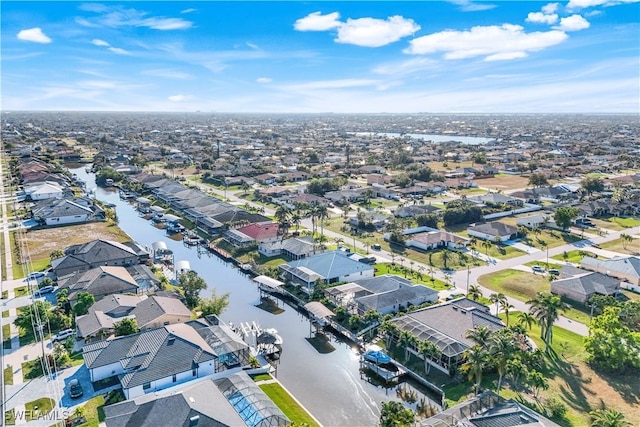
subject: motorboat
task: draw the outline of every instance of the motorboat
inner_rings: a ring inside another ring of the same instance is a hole
[[[381,347],[377,346],[370,346],[362,356],[366,360],[373,363],[378,364],[386,364],[391,362],[391,358],[388,354],[383,351]]]

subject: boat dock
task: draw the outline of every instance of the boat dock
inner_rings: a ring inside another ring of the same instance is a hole
[[[407,373],[407,371],[394,364],[393,362],[385,364],[376,364],[365,359],[361,357],[360,364],[361,368],[365,368],[373,372],[387,382],[390,382],[398,379]]]

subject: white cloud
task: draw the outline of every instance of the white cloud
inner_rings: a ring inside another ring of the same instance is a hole
[[[439,62],[433,59],[420,57],[421,58],[412,58],[408,60],[385,63],[375,66],[372,70],[373,73],[383,75],[388,75],[399,76],[411,74],[428,70],[432,70],[438,67]]]
[[[168,99],[169,100],[173,102],[180,102],[188,100],[190,97],[185,95],[179,94],[177,95],[169,96]]]
[[[350,44],[367,47],[380,47],[397,41],[418,31],[421,28],[411,19],[407,19],[401,16],[391,16],[385,20],[370,18],[349,19],[338,27],[338,35],[335,41],[339,43]]]
[[[43,33],[42,29],[38,27],[22,30],[17,34],[17,38],[21,40],[44,44],[52,43],[52,39],[47,36]]]
[[[496,5],[482,2],[481,3],[473,2],[469,0],[447,0],[451,3],[455,4],[459,6],[461,11],[466,12],[484,11],[492,9],[496,7]]]
[[[194,78],[191,74],[184,72],[168,69],[153,69],[149,70],[145,70],[140,73],[144,75],[154,76],[172,79],[181,80],[188,80]]]
[[[570,0],[566,6],[567,10],[578,10],[584,8],[599,6],[603,6],[607,7],[627,3],[634,3],[640,1],[640,0]]]
[[[121,55],[131,55],[131,52],[128,51],[124,49],[116,47],[108,47],[107,49],[112,52]]]
[[[311,13],[305,17],[297,20],[294,24],[294,29],[298,31],[326,31],[338,27],[342,23],[338,20],[340,16],[338,12],[333,12],[323,16],[320,11]]]
[[[124,27],[146,27],[158,30],[178,30],[187,29],[193,26],[193,22],[181,18],[151,17],[148,12],[134,9],[128,9],[121,6],[108,6],[97,4],[85,4],[79,9],[89,12],[97,13],[99,16],[89,17],[78,17],[75,19],[78,24],[89,27],[109,27],[113,28]]]
[[[530,52],[539,51],[563,42],[569,37],[562,31],[554,31],[525,33],[522,26],[510,24],[504,24],[500,26],[476,26],[467,31],[460,31],[448,30],[417,38],[410,41],[410,45],[404,52],[410,54],[427,54],[443,52],[445,59],[459,59],[483,56],[487,60],[522,58]]]
[[[590,23],[584,18],[580,15],[575,14],[568,17],[565,17],[560,20],[560,24],[552,28],[562,31],[577,31],[585,29],[590,27]]]
[[[259,46],[254,43],[248,41],[247,43],[246,41],[246,45],[252,49],[258,50],[260,49]]]
[[[354,88],[356,87],[373,86],[377,85],[382,82],[377,80],[367,79],[341,79],[337,80],[328,80],[314,81],[302,83],[298,83],[281,86],[281,88],[290,91],[303,91],[314,90],[337,89]]]
[[[559,3],[549,3],[541,8],[542,12],[545,14],[552,14],[556,13],[560,5]]]
[[[550,25],[556,23],[558,19],[558,14],[548,14],[541,12],[530,12],[525,20],[528,22],[546,24]]]
[[[255,80],[257,81],[255,82],[263,84],[271,83],[273,79],[265,77],[261,77]]]
[[[184,14],[191,13],[197,11],[197,9],[193,8],[188,8],[183,10],[179,13]]]
[[[92,44],[96,46],[100,46],[109,47],[110,45],[109,43],[103,40],[99,39],[93,39],[91,42]]]
[[[174,30],[187,29],[192,27],[193,23],[179,18],[149,18],[144,20],[134,25],[141,27],[147,27],[158,30]]]

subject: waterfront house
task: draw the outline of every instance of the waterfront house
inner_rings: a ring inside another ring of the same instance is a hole
[[[155,393],[141,396],[105,407],[105,423],[107,427],[124,427],[128,426],[145,427],[172,426],[205,427],[239,426],[256,427],[285,427],[291,422],[260,388],[253,379],[243,372],[238,372],[218,379],[202,378]]]
[[[308,257],[316,254],[317,249],[316,248],[315,242],[312,236],[306,236],[302,237],[296,237],[283,240],[279,240],[268,242],[259,243],[258,249],[259,253],[267,257],[272,257],[282,255],[292,260],[296,260]]]
[[[31,209],[32,215],[39,223],[49,226],[83,223],[92,220],[105,220],[105,215],[104,210],[87,198],[71,198],[57,199],[50,199],[42,200]]]
[[[93,268],[100,266],[127,266],[139,263],[143,254],[122,243],[109,240],[98,239],[85,243],[67,247],[64,252],[65,256],[51,261],[52,270],[56,277],[60,277],[75,273],[85,272]]]
[[[135,280],[124,267],[116,266],[100,266],[84,272],[76,273],[65,276],[58,276],[58,281],[59,289],[69,289],[68,299],[73,306],[77,298],[79,293],[89,293],[93,295],[96,300],[115,293],[129,293],[136,294],[140,292],[140,288]]]
[[[83,357],[93,382],[112,377],[117,377],[127,400],[176,385],[230,370],[235,373],[248,363],[249,347],[242,339],[225,324],[212,320],[198,319],[189,322],[170,325],[144,331],[134,334],[88,344],[83,347]]]
[[[476,344],[466,336],[466,332],[480,326],[487,326],[490,330],[495,331],[504,328],[503,322],[497,317],[490,314],[487,306],[465,298],[455,300],[435,305],[414,311],[390,321],[398,327],[398,334],[402,331],[406,331],[416,336],[417,342],[428,340],[435,344],[440,350],[439,354],[432,357],[430,361],[432,366],[448,374],[453,372],[454,367],[462,363],[464,351]],[[417,349],[410,346],[409,350],[418,355]]]
[[[326,284],[352,281],[360,279],[370,278],[374,276],[374,269],[372,265],[357,261],[351,258],[351,254],[339,250],[316,255],[293,261],[280,265],[279,269],[283,278],[311,289],[318,280]]]

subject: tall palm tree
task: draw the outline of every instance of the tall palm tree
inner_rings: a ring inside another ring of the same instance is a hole
[[[438,347],[432,342],[428,340],[423,340],[418,342],[418,351],[422,354],[424,361],[424,368],[425,374],[429,374],[431,368],[431,364],[427,361],[437,355],[440,351]]]
[[[509,313],[511,309],[515,308],[506,298],[505,299],[500,301],[499,303],[501,308],[504,312],[506,316],[506,325],[508,328],[509,324]]]
[[[499,394],[501,387],[503,378],[506,372],[508,362],[513,356],[515,347],[512,334],[502,333],[496,333],[490,338],[489,347],[490,354],[498,372],[499,376],[496,391]]]
[[[472,300],[476,301],[482,296],[482,292],[479,285],[472,285],[469,287],[469,291],[467,297],[471,298]]]
[[[445,248],[444,248],[441,253],[441,256],[443,264],[445,271],[447,268],[447,264],[451,259],[451,253],[449,249]]]
[[[627,249],[626,248],[629,242],[631,242],[633,239],[634,238],[630,235],[625,233],[621,233],[620,236],[623,245],[623,249]]]
[[[488,255],[488,249],[492,247],[492,243],[488,240],[482,240],[484,241],[480,244],[485,248],[485,255],[489,256]]]
[[[466,331],[465,336],[466,338],[471,340],[478,346],[484,348],[488,345],[492,332],[486,325],[482,325]]]
[[[625,415],[622,413],[612,409],[597,409],[589,412],[592,422],[592,427],[620,427],[631,426],[632,424],[625,420]]]
[[[503,301],[507,301],[507,300],[506,296],[502,293],[492,293],[489,298],[489,299],[491,303],[495,303],[496,307],[496,317],[499,313],[499,306]]]
[[[318,220],[320,224],[321,231],[320,232],[322,236],[325,233],[323,232],[324,226],[324,221],[328,216],[328,209],[326,205],[322,204],[318,204],[316,208],[316,213]]]
[[[380,330],[384,335],[386,348],[388,349],[391,344],[391,339],[398,333],[398,328],[396,324],[385,320],[380,326]]]
[[[478,394],[482,378],[483,372],[489,364],[489,355],[485,349],[477,345],[466,350],[463,356],[464,360],[465,361],[461,367],[462,371],[468,374],[469,381],[475,381],[475,394]]]
[[[405,362],[409,361],[410,353],[409,348],[414,344],[417,343],[417,339],[414,335],[404,329],[400,334],[398,341],[399,345],[405,348]]]
[[[521,312],[519,313],[518,314],[518,324],[524,326],[529,330],[531,329],[532,325],[536,322],[536,318],[531,314],[527,312]]]
[[[535,317],[541,328],[541,337],[545,342],[546,347],[545,351],[549,352],[552,339],[554,322],[558,319],[561,311],[563,312],[567,310],[568,306],[564,303],[562,301],[560,297],[549,293],[540,293],[533,299],[526,302],[530,305],[530,313]]]

